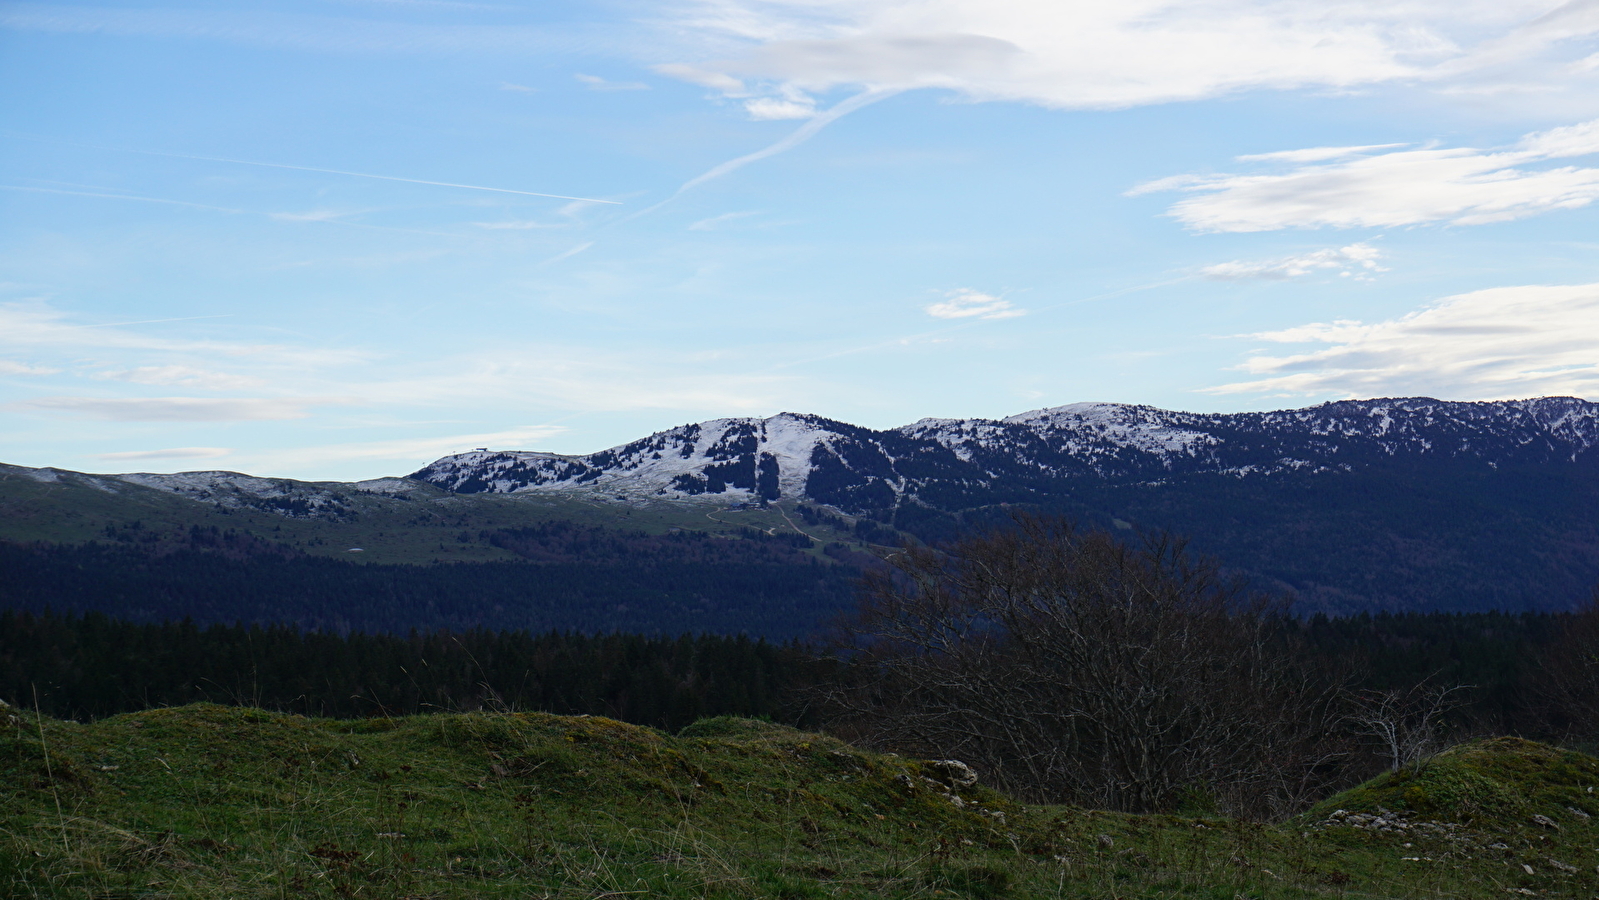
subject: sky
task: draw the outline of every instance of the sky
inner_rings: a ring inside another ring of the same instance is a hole
[[[881,429],[929,417],[1001,417],[1043,407],[1095,400],[1214,412],[1291,408],[1350,397],[1425,396],[1458,401],[1599,393],[1599,0],[811,0],[669,0],[591,3],[441,0],[0,2],[0,462],[97,472],[231,470],[320,481],[406,474],[445,454],[480,447],[586,454],[689,421],[796,411]]]

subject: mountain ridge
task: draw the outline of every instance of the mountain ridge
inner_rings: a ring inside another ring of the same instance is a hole
[[[540,556],[509,535],[551,521],[639,534],[706,532],[714,538],[792,538],[808,560],[855,565],[870,545],[895,545],[906,536],[935,543],[1006,524],[1017,509],[1065,516],[1092,527],[1178,533],[1259,588],[1295,596],[1299,611],[1341,614],[1373,610],[1557,610],[1581,603],[1599,576],[1599,404],[1573,397],[1459,403],[1412,397],[1334,402],[1296,410],[1223,414],[1190,413],[1126,404],[1084,403],[1034,410],[1001,419],[928,419],[880,431],[810,415],[715,419],[674,428],[597,453],[573,456],[525,451],[476,451],[444,457],[411,476],[353,482],[303,482],[226,472],[100,475],[0,466],[0,541],[67,545],[109,541],[162,554],[177,548],[268,548],[368,565],[530,561]]]
[[[1415,397],[1335,401],[1298,409],[1234,413],[1193,413],[1135,404],[1088,402],[1036,409],[999,419],[923,418],[911,424],[876,430],[812,414],[784,412],[768,417],[723,417],[679,426],[587,455],[518,450],[476,450],[444,456],[406,476],[388,476],[354,482],[304,481],[219,470],[154,473],[87,474],[52,468],[6,467],[46,483],[67,474],[103,490],[119,490],[108,479],[200,500],[228,503],[230,497],[295,498],[283,511],[302,514],[338,509],[338,498],[317,486],[388,496],[411,494],[423,483],[457,494],[510,494],[588,491],[634,501],[719,495],[742,501],[811,500],[854,514],[883,508],[884,489],[897,501],[918,499],[918,489],[946,478],[968,483],[999,480],[1024,467],[1057,478],[1156,482],[1174,475],[1215,474],[1242,476],[1301,472],[1347,472],[1376,461],[1407,456],[1472,460],[1486,464],[1572,462],[1599,446],[1599,403],[1568,396],[1501,401],[1446,401]],[[836,483],[855,476],[854,494]]]
[[[594,489],[630,499],[681,499],[706,494],[735,494],[749,501],[812,500],[855,514],[919,500],[922,489],[952,482],[968,485],[1025,474],[1067,479],[1094,477],[1115,481],[1156,480],[1173,474],[1272,474],[1288,471],[1344,471],[1399,455],[1470,458],[1489,464],[1572,461],[1599,445],[1599,404],[1570,396],[1508,401],[1440,401],[1425,397],[1333,402],[1305,408],[1254,413],[1189,413],[1133,404],[1081,403],[1029,411],[1001,419],[926,419],[893,429],[873,430],[813,415],[783,412],[768,418],[720,418],[681,426],[591,454],[573,456],[527,451],[475,451],[443,457],[409,476],[456,493],[519,493]]]

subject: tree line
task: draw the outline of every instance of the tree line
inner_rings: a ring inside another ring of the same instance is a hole
[[[28,704],[36,688],[46,714],[82,719],[196,701],[245,703],[313,715],[352,716],[411,713],[431,709],[477,709],[500,702],[515,708],[602,715],[668,728],[688,714],[764,716],[793,724],[816,721],[817,709],[804,698],[849,669],[816,643],[775,642],[739,637],[473,630],[385,634],[320,632],[284,624],[199,624],[192,620],[141,623],[93,612],[87,614],[0,610],[0,698]],[[1559,613],[1380,613],[1341,618],[1318,616],[1288,623],[1315,664],[1357,674],[1352,690],[1401,691],[1425,683],[1472,685],[1467,704],[1451,711],[1451,721],[1463,731],[1557,736],[1576,715],[1553,722],[1540,698],[1551,647],[1591,620]],[[695,697],[674,717],[656,697]]]
[[[594,714],[674,731],[702,717],[725,714],[803,722],[807,714],[792,703],[799,683],[820,681],[831,664],[794,643],[781,644],[742,636],[688,635],[674,637],[486,630],[415,632],[405,635],[312,632],[285,625],[197,625],[191,620],[161,623],[128,622],[96,613],[81,615],[0,611],[0,696],[59,717],[89,719],[149,708],[199,702],[245,705],[313,716],[350,718],[464,710],[539,710],[563,714]]]

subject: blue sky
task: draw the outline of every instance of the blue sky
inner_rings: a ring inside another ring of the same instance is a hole
[[[311,479],[350,479],[409,472],[443,454],[478,446],[584,453],[706,417],[800,411],[883,428],[930,416],[993,417],[1089,399],[1208,411],[1284,408],[1348,397],[1426,395],[1453,400],[1599,393],[1599,3],[1517,0],[985,2],[760,2],[547,3],[374,0],[180,3],[0,3],[0,461],[92,471],[227,469]]]

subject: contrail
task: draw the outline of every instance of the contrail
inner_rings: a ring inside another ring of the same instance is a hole
[[[65,327],[84,328],[116,327],[191,320],[230,317],[234,314],[219,314],[215,315],[194,316],[124,322],[104,323],[69,326]]]
[[[214,206],[183,201],[142,196],[133,194],[118,194],[68,190],[62,189],[0,184],[0,190],[9,190],[145,202],[221,212],[230,214],[262,216],[277,221],[285,221],[281,216],[270,213]],[[301,220],[320,224],[456,238],[464,235],[344,221],[329,218]]]
[[[148,197],[124,193],[111,193],[80,191],[52,188],[0,184],[0,190],[8,190],[41,193],[48,193],[96,198],[126,200],[170,205],[235,214],[248,214],[249,211],[169,199]]]
[[[27,139],[97,149],[173,158],[198,160],[306,171],[401,182],[559,199],[615,205],[621,205],[621,201],[615,201],[500,188],[435,181],[295,165],[154,151],[86,144],[44,136],[6,130],[6,134]]]
[[[593,246],[595,242],[589,241],[578,245],[544,261],[545,264],[557,262],[574,256],[588,249]]]
[[[477,190],[558,199],[617,205],[622,202],[599,199],[454,183],[391,176],[286,164],[180,154],[134,150],[130,152],[176,158],[210,161],[341,175],[399,182]]]
[[[828,125],[847,114],[901,92],[902,88],[881,88],[867,90],[843,101],[814,117],[786,137],[764,148],[722,163],[683,184],[670,196],[655,204],[628,217],[624,221],[640,217],[665,205],[693,188],[729,173],[748,164],[788,150],[812,137]]]

